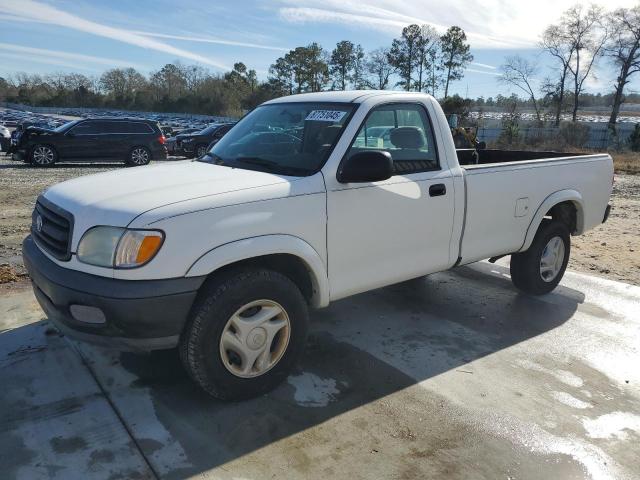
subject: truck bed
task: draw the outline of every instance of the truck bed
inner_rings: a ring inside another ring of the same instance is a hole
[[[545,201],[553,195],[563,195],[569,192],[576,212],[576,228],[572,233],[577,234],[594,227],[603,221],[610,193],[613,168],[611,157],[606,154],[589,154],[525,151],[488,150],[457,150],[457,155],[464,171],[465,191],[465,221],[460,250],[461,263],[467,263],[511,252],[517,252],[527,248],[526,242],[532,220],[537,215],[545,215],[547,211],[540,211]]]
[[[465,166],[470,165],[518,162],[543,159],[562,158],[585,155],[581,153],[571,153],[540,151],[516,150],[484,149],[479,150],[471,149],[456,149],[459,165]]]

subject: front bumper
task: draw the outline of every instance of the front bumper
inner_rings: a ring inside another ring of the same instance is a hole
[[[197,277],[156,280],[124,280],[98,276],[61,267],[41,252],[29,235],[23,242],[23,259],[32,281],[35,296],[50,320],[64,333],[73,338],[122,350],[148,351],[175,347],[198,291],[205,277]],[[90,323],[74,317],[70,310],[71,306],[91,307],[102,312],[104,321],[100,323]]]

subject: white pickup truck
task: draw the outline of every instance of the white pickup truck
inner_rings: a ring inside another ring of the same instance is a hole
[[[511,255],[511,277],[516,287],[530,294],[547,294],[560,282],[570,255],[570,235],[579,235],[607,220],[613,176],[612,159],[606,154],[585,155],[487,150],[457,152],[445,117],[438,103],[429,95],[386,91],[352,91],[302,94],[269,101],[249,113],[203,158],[81,177],[53,186],[39,197],[34,211],[31,233],[24,241],[23,254],[38,300],[52,322],[71,337],[114,345],[121,349],[153,350],[178,347],[187,371],[209,394],[226,399],[246,398],[268,391],[284,378],[303,349],[308,325],[308,307],[325,307],[333,300],[487,258]]]

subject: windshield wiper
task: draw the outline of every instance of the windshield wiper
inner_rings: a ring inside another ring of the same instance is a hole
[[[259,157],[238,157],[233,160],[242,163],[262,167],[271,172],[287,175],[300,176],[309,175],[310,171],[309,169],[299,167],[282,165],[277,162]]]
[[[277,162],[258,157],[238,157],[234,159],[240,162],[249,164],[267,167],[281,167],[281,165]]]
[[[195,161],[198,161],[206,163],[211,163],[217,165],[225,165],[225,160],[223,159],[219,156],[210,151],[206,153],[203,157],[195,159]],[[205,160],[206,156],[210,158],[210,160]]]

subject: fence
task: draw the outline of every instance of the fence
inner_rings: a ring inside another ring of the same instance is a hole
[[[635,123],[618,123],[616,126],[618,139],[613,138],[607,122],[597,122],[589,123],[583,122],[582,124],[588,126],[589,132],[586,143],[581,146],[587,149],[604,150],[613,144],[617,142],[622,145],[626,144],[635,127]],[[518,141],[525,143],[535,143],[536,140],[551,140],[560,137],[560,127],[521,127],[519,129]],[[489,144],[495,143],[499,138],[503,131],[502,127],[480,127],[478,130],[478,139]]]

